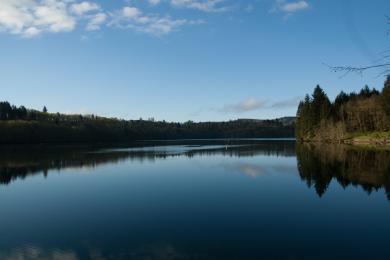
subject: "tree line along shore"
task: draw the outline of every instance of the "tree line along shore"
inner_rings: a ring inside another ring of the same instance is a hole
[[[306,142],[328,142],[358,144],[390,144],[390,75],[386,80],[381,91],[366,86],[358,92],[346,93],[342,91],[332,102],[320,86],[315,87],[312,95],[307,95],[299,104],[296,117],[289,117],[271,120],[242,119],[223,122],[195,122],[189,121],[182,123],[176,122],[156,121],[152,119],[127,120],[89,115],[70,115],[58,113],[49,113],[45,106],[42,111],[28,109],[23,106],[17,107],[7,102],[0,102],[0,144],[30,144],[53,143],[63,144],[82,143],[129,142],[140,140],[206,139],[233,138],[295,138],[299,141]]]
[[[342,92],[331,102],[325,92],[318,85],[311,96],[307,95],[304,100],[299,103],[297,114],[297,118],[295,130],[297,140],[315,142],[332,142],[358,144],[390,144],[390,75],[386,80],[382,90],[370,89],[367,85],[357,93],[353,92],[349,94]]]
[[[46,107],[41,111],[32,109],[28,109],[23,106],[17,107],[12,105],[8,102],[0,102],[0,144],[30,144],[53,143],[60,144],[85,143],[130,142],[140,140],[161,140],[184,139],[206,139],[229,138],[289,138],[294,137],[294,127],[293,125],[295,118],[285,118],[270,120],[260,120],[242,119],[224,122],[200,122],[198,123],[190,121],[182,123],[175,122],[157,121],[153,119],[125,120],[113,118],[102,117],[94,115],[69,115],[57,113],[49,113]]]

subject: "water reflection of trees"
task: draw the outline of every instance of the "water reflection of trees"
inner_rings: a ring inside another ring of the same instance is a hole
[[[321,196],[325,193],[331,181],[334,179],[344,188],[350,185],[362,187],[368,194],[383,187],[390,200],[390,149],[386,148],[381,148],[355,147],[342,145],[320,144],[297,144],[296,150],[298,163],[298,168],[301,178],[306,182],[309,187],[314,187],[318,195]]]
[[[209,156],[218,155],[236,157],[243,157],[263,155],[274,156],[295,156],[293,142],[289,141],[269,142],[252,142],[252,144],[234,143],[224,143],[221,141],[218,143],[214,143],[208,148],[205,143],[193,144],[180,146],[176,143],[172,146],[166,146],[166,149],[158,150],[153,150],[153,144],[141,144],[144,149],[137,147],[121,149],[105,149],[108,147],[44,147],[14,148],[0,149],[0,184],[8,184],[14,180],[19,179],[24,179],[29,176],[42,174],[46,177],[51,170],[60,170],[72,168],[80,169],[83,168],[94,168],[106,164],[114,164],[122,162],[126,160],[141,162],[153,162],[157,160],[184,156],[190,158],[198,156]]]

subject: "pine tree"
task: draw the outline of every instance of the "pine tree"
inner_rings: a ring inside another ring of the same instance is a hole
[[[312,117],[311,104],[311,99],[309,95],[306,95],[304,101],[301,101],[299,105],[297,113],[296,132],[297,137],[300,138],[305,137],[305,136],[312,128],[313,121]]]
[[[313,113],[313,124],[316,125],[320,123],[322,119],[327,119],[330,113],[331,104],[328,97],[318,84],[314,90],[312,97],[313,97],[312,105]]]
[[[42,111],[44,112],[42,113],[47,113],[48,111],[46,107],[47,106],[44,106]]]
[[[383,89],[382,94],[382,102],[383,108],[385,112],[389,117],[390,115],[390,76],[388,76]]]

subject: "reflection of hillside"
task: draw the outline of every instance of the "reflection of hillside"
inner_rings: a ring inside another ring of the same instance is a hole
[[[344,187],[350,185],[359,186],[369,193],[380,188],[384,188],[390,200],[390,149],[384,149],[362,148],[341,145],[319,144],[297,144],[297,150],[298,168],[302,179],[307,183],[309,187],[314,186],[319,196],[323,195],[332,179],[336,179],[338,183]]]
[[[189,158],[197,156],[211,156],[216,155],[241,157],[262,155],[283,156],[293,156],[295,152],[293,146],[293,142],[288,141],[272,142],[261,142],[249,145],[245,145],[242,143],[233,143],[223,144],[221,140],[219,143],[213,143],[212,147],[207,149],[203,148],[203,143],[194,145],[193,143],[184,146],[177,143],[167,146],[162,150],[155,150],[150,142],[142,151],[137,147],[133,148],[104,150],[96,148],[86,147],[78,147],[56,148],[52,147],[40,148],[17,148],[0,150],[0,184],[7,184],[16,179],[23,179],[29,176],[42,173],[46,176],[50,170],[60,170],[68,168],[92,168],[111,163],[118,163],[125,160],[138,161],[152,161],[169,158],[185,156]]]

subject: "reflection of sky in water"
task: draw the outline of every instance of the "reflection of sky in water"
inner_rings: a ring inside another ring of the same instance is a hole
[[[11,249],[8,253],[0,252],[0,259],[7,260],[31,260],[35,259],[44,260],[78,260],[79,258],[75,252],[62,250],[58,249],[44,250],[37,247],[31,246],[24,246],[26,247]]]
[[[262,176],[269,174],[296,174],[296,169],[295,162],[292,162],[292,164],[287,164],[283,165],[277,164],[270,165],[258,163],[252,163],[239,162],[235,163],[227,163],[223,165],[224,169],[227,171],[240,173],[246,175],[246,176],[254,178]]]
[[[12,249],[7,252],[0,252],[0,259],[5,260],[80,260],[84,259],[99,260],[122,259],[135,259],[139,260],[162,259],[194,259],[195,256],[188,255],[179,251],[174,247],[168,244],[157,244],[152,245],[146,245],[133,251],[124,249],[123,251],[107,253],[101,252],[100,248],[89,248],[81,254],[71,250],[64,250],[56,248],[54,249],[44,249],[32,246],[26,246]]]
[[[73,165],[74,161],[100,162],[97,166],[90,168],[90,174],[80,174],[82,168],[65,167],[60,170],[49,167],[47,177],[34,175],[0,186],[0,233],[4,239],[0,239],[0,259],[199,259],[312,259],[351,258],[379,259],[390,252],[388,245],[390,207],[383,190],[375,191],[369,196],[360,188],[353,186],[343,188],[332,181],[321,198],[301,180],[297,167],[297,159],[293,156],[278,156],[288,154],[294,149],[294,142],[287,146],[267,147],[231,147],[227,149],[237,149],[237,153],[227,154],[221,152],[209,153],[200,152],[198,156],[169,156],[153,161],[131,160],[128,153],[121,149],[101,154],[86,153],[79,157],[74,154],[62,158],[61,165]],[[191,146],[172,146],[156,149],[176,153],[200,148]],[[224,150],[224,146],[212,145],[201,148]],[[312,174],[314,180],[326,172],[319,171],[319,175]],[[22,161],[14,160],[13,165],[22,166]],[[55,159],[48,157],[49,166]]]
[[[171,145],[167,146],[158,146],[142,147],[132,148],[110,149],[105,149],[97,152],[103,153],[112,152],[145,152],[158,153],[175,154],[179,154],[190,151],[208,150],[221,149],[228,149],[236,147],[244,146],[248,146],[246,145]]]

